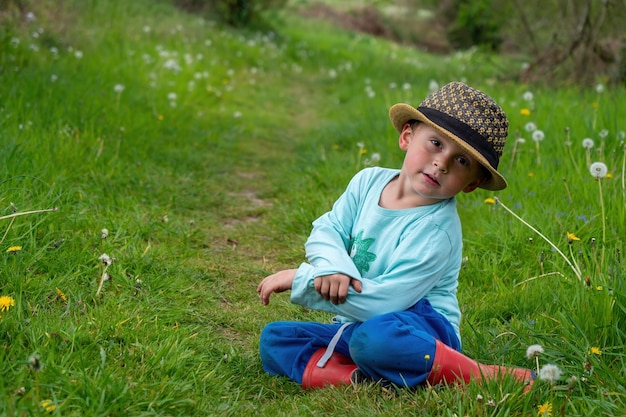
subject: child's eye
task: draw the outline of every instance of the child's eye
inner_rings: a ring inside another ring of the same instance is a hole
[[[470,164],[470,160],[465,157],[461,156],[457,158],[458,162],[464,166],[469,166]]]
[[[439,140],[435,139],[431,139],[431,142],[434,146],[439,147],[441,146],[441,142]]]

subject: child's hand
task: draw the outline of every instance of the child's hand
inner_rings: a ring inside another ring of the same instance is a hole
[[[261,303],[265,305],[269,304],[270,296],[273,292],[279,293],[291,289],[294,278],[297,270],[294,269],[280,271],[263,279],[256,289],[259,294]]]
[[[317,292],[326,300],[330,300],[333,305],[345,303],[348,293],[349,286],[352,285],[355,290],[360,293],[362,289],[362,285],[360,281],[343,274],[332,274],[330,275],[316,277],[314,281],[314,286]]]

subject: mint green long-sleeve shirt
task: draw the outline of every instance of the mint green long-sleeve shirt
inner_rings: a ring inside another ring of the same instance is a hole
[[[305,245],[308,263],[302,263],[296,272],[291,291],[291,302],[308,308],[334,313],[341,322],[364,321],[377,315],[406,310],[423,298],[428,299],[432,306],[450,321],[460,341],[459,327],[461,315],[456,295],[462,256],[462,230],[456,207],[456,200],[452,198],[431,205],[399,210],[391,210],[380,207],[378,203],[384,187],[399,174],[398,170],[375,167],[362,170],[351,180],[346,190],[335,203],[332,209],[313,222],[313,230]],[[317,276],[341,273],[362,281],[362,293],[357,293],[351,286],[345,303],[337,305],[323,299],[314,289],[314,280]]]

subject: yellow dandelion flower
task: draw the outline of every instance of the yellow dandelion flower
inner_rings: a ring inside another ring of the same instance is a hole
[[[431,357],[429,354],[426,354],[424,357],[425,360],[428,361],[432,358]]]
[[[603,286],[599,285],[596,287],[597,292],[598,291],[602,291],[603,290]]]
[[[574,241],[580,241],[580,237],[579,239],[575,234],[568,232],[567,233],[567,238],[569,243],[570,243]]]
[[[551,416],[552,410],[552,404],[548,402],[545,403],[538,406],[538,415],[539,417],[546,416]]]
[[[591,104],[592,108],[597,109],[598,109],[599,105],[599,103],[597,102],[592,102]]]
[[[8,253],[14,253],[19,251],[22,250],[22,246],[11,246],[5,251]]]
[[[162,114],[158,114],[160,115],[157,115],[157,120],[162,121],[164,120],[164,116]]]
[[[591,354],[600,356],[602,353],[601,349],[598,347],[594,347],[596,346],[592,347],[588,350],[588,354]]]
[[[67,297],[59,288],[55,288],[58,297],[65,302],[67,302]]]
[[[11,306],[12,308],[15,304],[15,300],[12,297],[8,296],[0,296],[0,312],[4,311],[8,311]]]
[[[55,410],[57,405],[53,404],[51,400],[43,400],[40,404],[43,409],[47,412],[51,412]]]
[[[368,151],[364,148],[360,149],[359,153],[362,155],[366,154],[367,152]]]
[[[521,109],[520,110],[520,114],[523,116],[530,116],[531,112],[528,108],[523,108]]]
[[[609,171],[605,176],[604,178],[608,178],[608,179],[612,178],[612,175]]]
[[[485,204],[489,204],[494,205],[496,204],[496,200],[493,198],[486,198],[484,201]]]
[[[528,175],[528,177],[534,177],[534,173],[532,172],[530,172],[526,175]]]

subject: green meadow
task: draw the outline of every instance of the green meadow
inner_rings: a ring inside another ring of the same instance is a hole
[[[222,27],[207,16],[187,14],[166,1],[41,0],[19,2],[0,16],[0,416],[321,416],[406,415],[429,416],[618,416],[626,414],[626,245],[626,90],[600,79],[593,87],[524,85],[507,76],[521,69],[525,59],[489,55],[475,49],[440,57],[301,17],[290,8],[266,15],[272,29],[260,31]],[[457,79],[494,96],[510,117],[510,133],[500,167],[510,186],[497,193],[480,190],[457,197],[464,230],[464,262],[459,285],[464,353],[482,362],[552,370],[551,377],[538,379],[528,394],[513,382],[398,389],[373,383],[306,391],[292,381],[264,374],[258,353],[258,337],[265,324],[279,319],[328,321],[332,316],[291,305],[288,293],[274,295],[269,306],[260,305],[255,287],[267,274],[301,264],[312,221],[328,210],[357,170],[373,165],[400,167],[403,157],[387,113],[397,101],[417,105],[433,88]],[[526,355],[531,345],[540,345],[543,352],[534,358]]]

